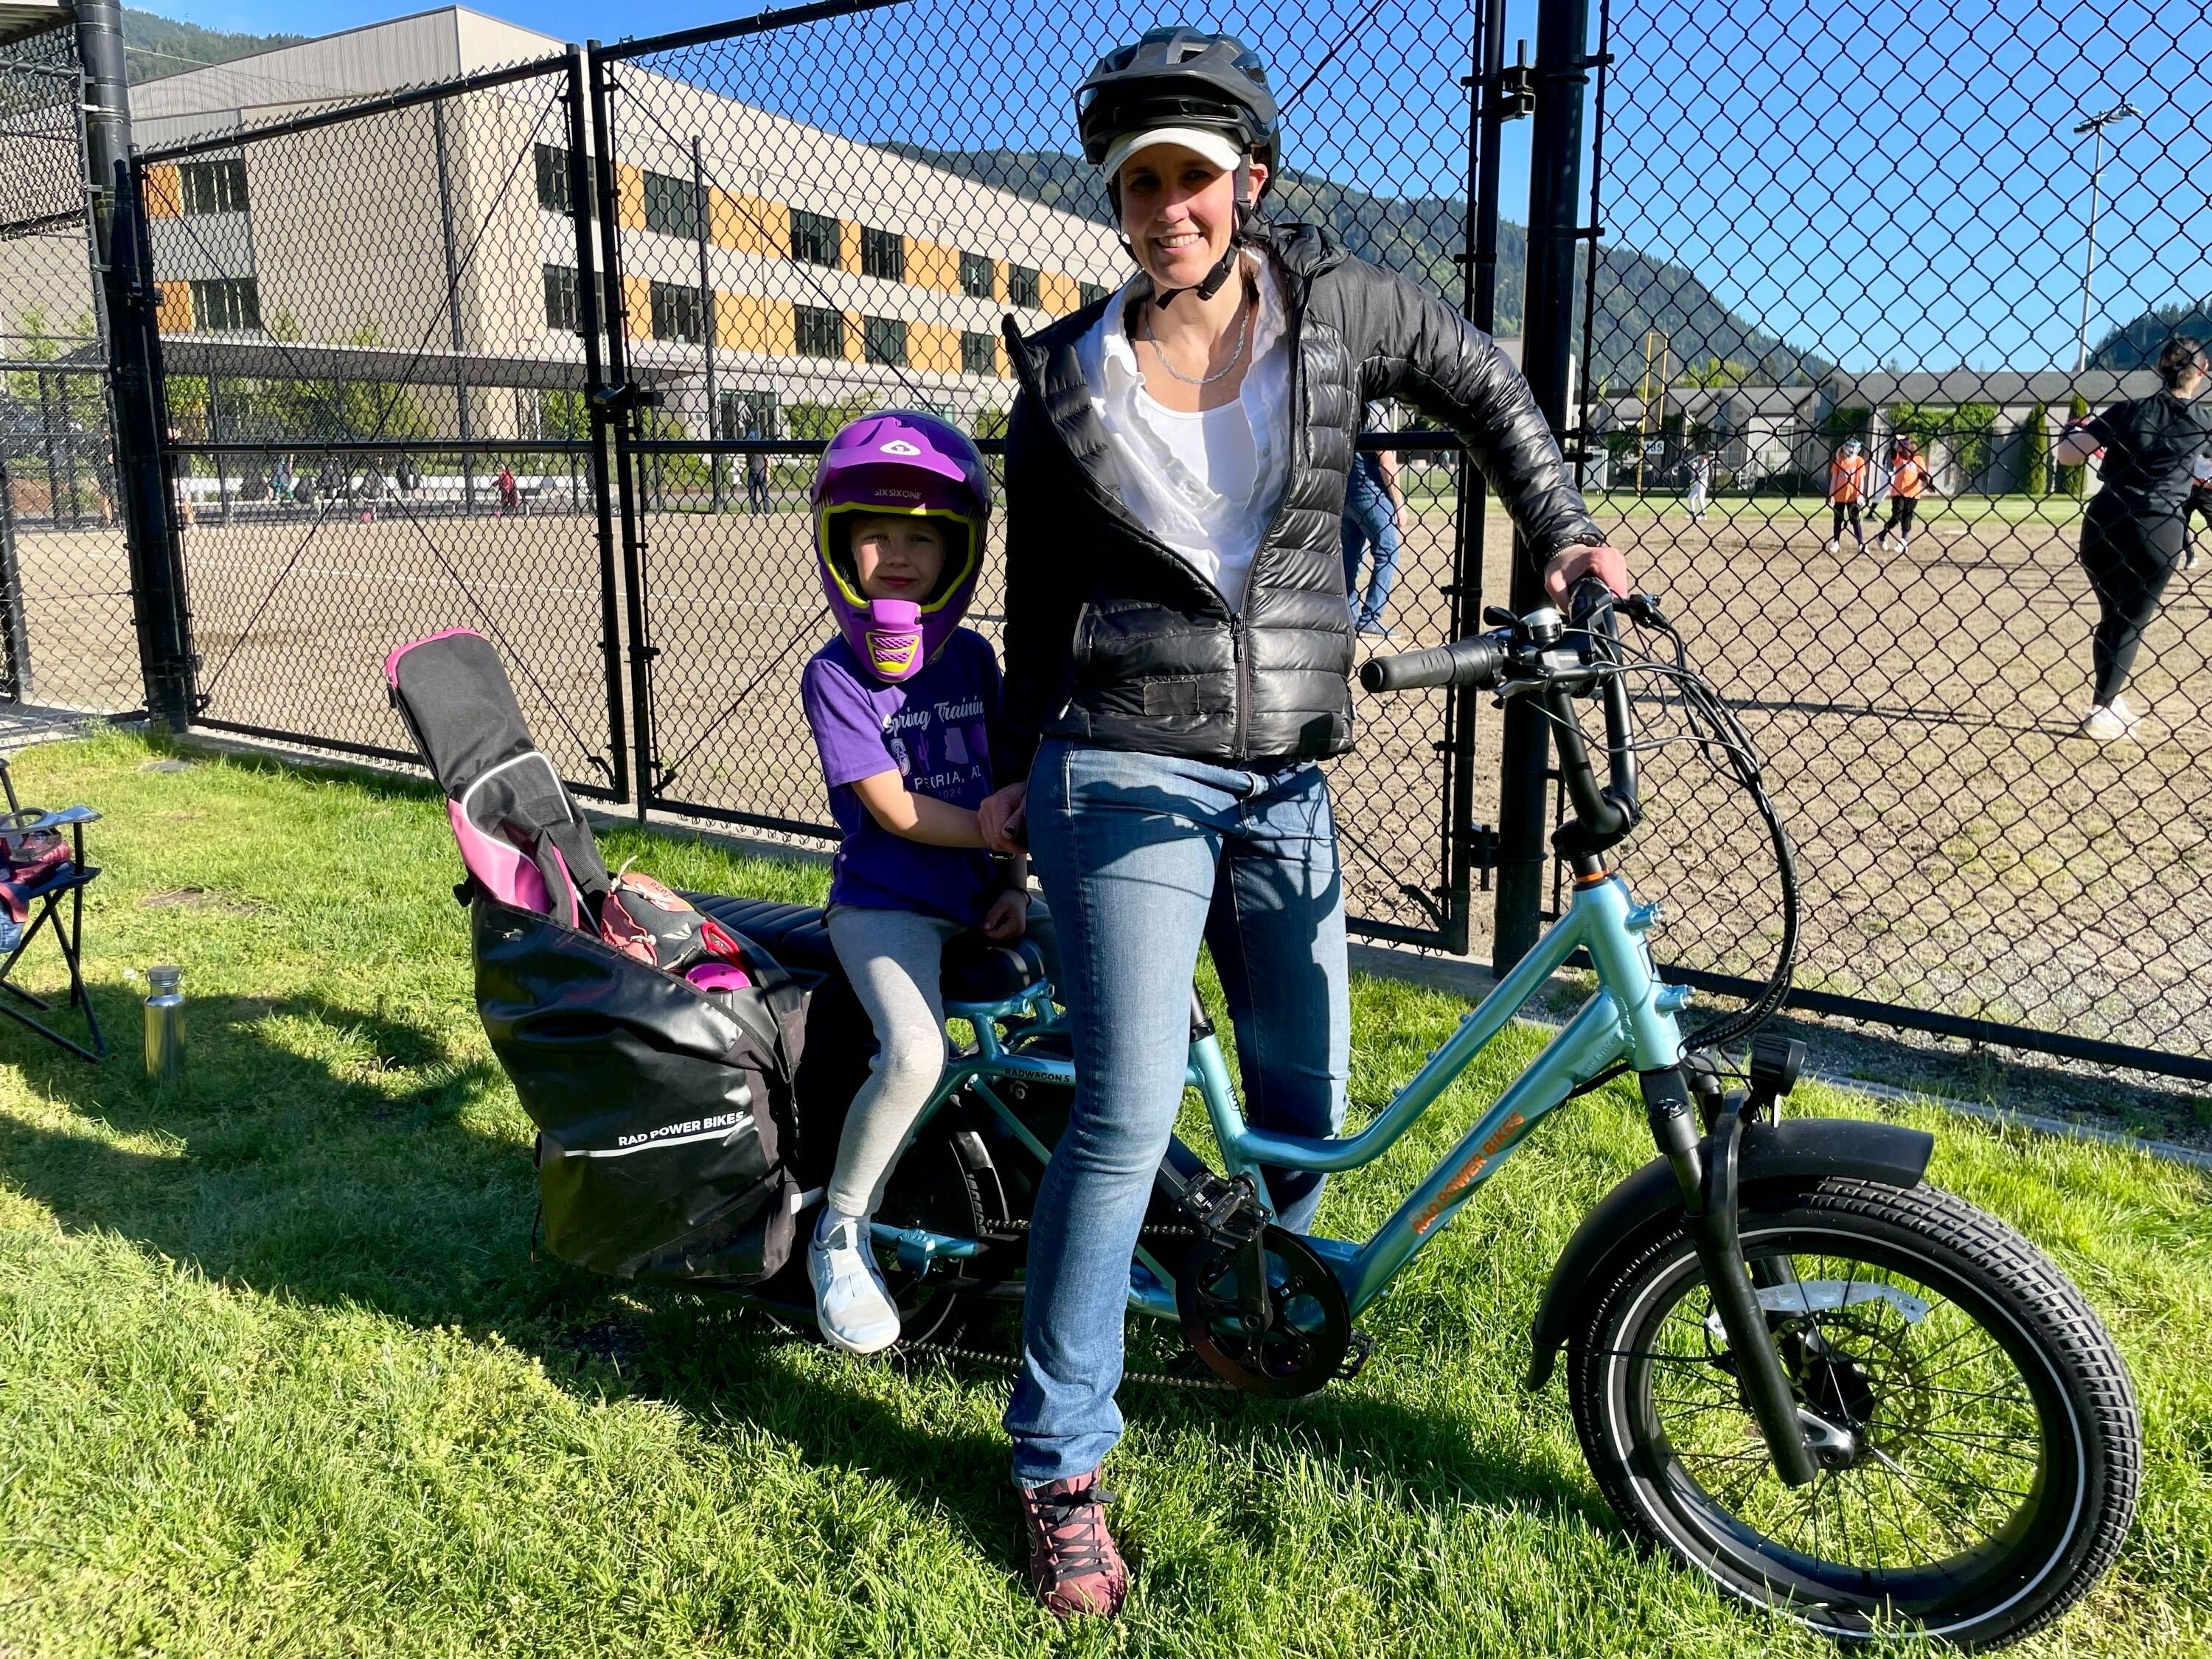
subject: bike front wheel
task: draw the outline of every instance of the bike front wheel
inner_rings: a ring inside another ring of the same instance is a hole
[[[2011,1229],[1942,1190],[1832,1180],[1746,1202],[1740,1231],[1759,1303],[1823,1466],[1810,1486],[1792,1489],[1779,1480],[1748,1407],[1693,1244],[1678,1219],[1633,1250],[1576,1333],[1570,1377],[1571,1404],[1583,1449],[1606,1496],[1638,1540],[1695,1567],[1730,1595],[1846,1642],[1917,1630],[1966,1649],[2001,1646],[2044,1627],[2083,1595],[2115,1557],[2136,1510],[2141,1458],[2138,1412],[2124,1362],[2093,1310],[2055,1266]]]

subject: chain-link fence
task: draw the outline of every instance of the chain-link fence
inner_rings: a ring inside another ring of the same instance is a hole
[[[1607,0],[1596,131],[1598,248],[1582,347],[1585,475],[1598,515],[1673,607],[1768,757],[1770,781],[1797,840],[1807,910],[1797,980],[1821,1005],[1962,1031],[2031,1027],[2038,1042],[2118,1058],[2146,1049],[2202,1064],[2212,1042],[2205,884],[2208,758],[2212,758],[2212,620],[2172,505],[2102,490],[2098,466],[2064,464],[2069,419],[2158,392],[2160,349],[2175,333],[2212,337],[2212,273],[2198,239],[2211,122],[2176,89],[2196,80],[2212,30],[2197,5],[2078,13],[1974,4],[1691,7],[1671,0]],[[1700,769],[1660,758],[1650,769],[1653,810],[1630,867],[1675,904],[1668,939],[1687,968],[1757,978],[1770,963],[1778,921],[1754,823]]]
[[[588,223],[546,156],[566,155],[580,105],[568,56],[301,112],[208,112],[161,124],[190,131],[141,151],[139,173],[161,336],[172,484],[191,599],[199,724],[410,759],[407,736],[380,692],[374,665],[398,642],[445,626],[471,626],[496,641],[539,740],[581,791],[625,799],[626,757],[616,632],[617,582],[587,400],[592,376],[573,284],[556,295],[547,272],[574,265]]]
[[[1030,332],[1121,286],[1131,271],[1095,174],[1072,149],[1074,85],[1100,53],[1156,22],[1154,13],[1110,0],[1031,14],[1010,34],[1001,8],[969,3],[853,12],[773,29],[625,45],[605,55],[608,314],[630,374],[664,376],[660,397],[627,427],[647,672],[638,686],[644,787],[649,802],[778,827],[832,834],[797,684],[825,631],[805,491],[815,453],[842,422],[874,407],[920,406],[955,419],[994,450],[1015,393],[1000,320]],[[1331,0],[1300,8],[1231,9],[1207,20],[1262,46],[1291,137],[1272,202],[1278,216],[1330,223],[1353,250],[1461,297],[1468,166],[1465,34],[1437,16],[1377,27],[1374,7]],[[1437,693],[1370,707],[1360,751],[1336,765],[1334,781],[1355,925],[1371,933],[1435,939],[1451,934],[1449,880],[1447,704]],[[1452,637],[1462,513],[1455,453],[1413,446],[1402,449],[1402,546],[1383,617],[1400,647]],[[1002,596],[993,557],[970,621],[996,641]]]
[[[73,31],[64,27],[0,45],[0,703],[102,714],[135,711],[143,705],[132,617],[128,552],[119,521],[100,301],[88,228],[80,72]]]

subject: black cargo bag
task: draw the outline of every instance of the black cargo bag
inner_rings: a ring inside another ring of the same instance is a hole
[[[471,907],[477,1007],[493,1048],[538,1129],[538,1176],[547,1245],[562,1259],[604,1273],[712,1287],[752,1285],[781,1269],[792,1249],[799,1189],[787,1161],[794,1145],[790,1081],[798,1068],[805,1000],[790,978],[757,948],[746,951],[752,986],[733,992],[707,992],[554,920],[477,895]]]
[[[397,649],[386,663],[394,700],[441,785],[471,878],[461,888],[471,907],[477,1008],[494,1049],[538,1131],[537,1168],[545,1241],[557,1257],[602,1273],[710,1288],[751,1285],[781,1269],[793,1249],[798,1200],[792,1091],[803,1043],[804,997],[789,976],[759,945],[736,936],[742,967],[710,989],[606,943],[598,929],[610,882],[583,816],[532,739],[490,643],[473,633],[455,629]]]

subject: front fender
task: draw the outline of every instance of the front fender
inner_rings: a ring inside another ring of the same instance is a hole
[[[1532,1390],[1542,1387],[1555,1369],[1558,1354],[1589,1300],[1612,1284],[1613,1261],[1641,1246],[1650,1229],[1681,1209],[1681,1196],[1667,1160],[1656,1157],[1615,1186],[1583,1219],[1560,1253],[1533,1326],[1531,1364],[1524,1385]],[[1897,1188],[1910,1188],[1921,1182],[1935,1142],[1928,1133],[1872,1121],[1830,1118],[1796,1118],[1746,1126],[1741,1137],[1737,1176],[1740,1190],[1784,1182],[1801,1184],[1828,1176],[1844,1176]],[[1700,1148],[1709,1160],[1714,1146],[1709,1137]]]

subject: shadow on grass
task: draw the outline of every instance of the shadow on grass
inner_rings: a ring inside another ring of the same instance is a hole
[[[764,1316],[721,1300],[598,1279],[532,1250],[534,1194],[526,1143],[502,1133],[496,1065],[483,1056],[454,1059],[440,1036],[410,1023],[307,998],[196,1000],[191,1008],[192,1070],[166,1093],[147,1085],[127,1053],[97,1068],[15,1034],[0,1032],[0,1057],[15,1060],[57,1121],[0,1117],[0,1175],[76,1231],[108,1231],[221,1281],[289,1299],[373,1310],[421,1326],[449,1325],[536,1353],[554,1381],[583,1398],[647,1395],[675,1404],[704,1425],[740,1421],[795,1445],[813,1465],[890,1480],[940,1512],[987,1557],[1018,1565],[999,1434],[933,1431],[875,1398],[881,1380],[841,1361],[818,1362]],[[1191,1426],[1235,1453],[1278,1447],[1390,1480],[1415,1502],[1440,1508],[1471,1501],[1601,1515],[1595,1497],[1535,1458],[1480,1454],[1448,1419],[1363,1394],[1326,1395],[1294,1406],[1131,1385],[1124,1409],[1163,1433]],[[136,1005],[119,988],[96,988],[102,1016],[127,1032]],[[1251,1504],[1244,1523],[1256,1533],[1276,1525],[1267,1505]],[[988,1386],[1000,1380],[985,1368],[958,1365],[960,1381]],[[902,1361],[918,1388],[935,1360]],[[982,1340],[1006,1345],[1004,1324]]]

